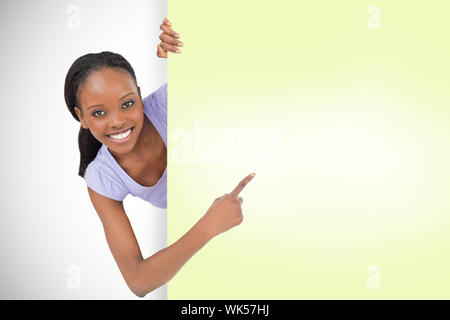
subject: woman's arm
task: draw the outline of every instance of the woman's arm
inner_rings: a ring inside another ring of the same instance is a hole
[[[232,192],[216,199],[202,218],[184,235],[177,241],[168,247],[161,250],[144,260],[130,223],[126,215],[122,202],[110,199],[99,194],[88,187],[89,196],[102,222],[109,247],[118,266],[129,288],[139,297],[143,297],[148,293],[158,288],[172,279],[186,262],[213,237],[241,223],[243,219],[241,205],[243,200],[238,195],[254,175],[249,175],[241,181]]]
[[[136,278],[138,264],[143,260],[142,254],[131,225],[123,207],[123,202],[114,200],[103,196],[88,187],[88,192],[92,203],[102,223],[108,245],[113,256],[127,285],[136,295],[141,296],[136,289]]]
[[[232,192],[216,199],[202,218],[184,235],[177,241],[168,247],[159,251],[150,257],[140,262],[136,268],[135,289],[137,295],[141,297],[159,287],[172,279],[185,263],[200,249],[210,240],[217,235],[224,232],[241,223],[243,219],[241,204],[244,200],[238,195],[253,178],[255,174],[251,174],[244,178]]]
[[[103,225],[106,238],[108,245],[124,279],[131,291],[139,297],[143,297],[148,293],[158,288],[169,281],[187,261],[187,260],[210,240],[213,236],[206,232],[197,224],[175,243],[144,260],[131,225],[124,209],[122,201],[118,201],[102,196],[88,187],[89,195],[93,205],[98,214]]]

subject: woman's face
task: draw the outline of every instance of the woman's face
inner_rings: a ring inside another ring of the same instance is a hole
[[[117,70],[110,68],[105,68],[92,73],[89,77],[79,93],[78,98],[82,112],[79,111],[80,106],[75,107],[75,111],[79,118],[83,128],[88,129],[97,140],[108,147],[110,151],[120,154],[124,154],[133,150],[142,129],[144,120],[143,105],[139,87],[136,87],[132,78],[126,71]]]

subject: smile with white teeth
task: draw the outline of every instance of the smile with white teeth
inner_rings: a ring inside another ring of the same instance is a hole
[[[131,132],[131,128],[126,131],[119,134],[114,134],[108,135],[109,137],[119,140],[126,139],[124,138],[128,137]]]

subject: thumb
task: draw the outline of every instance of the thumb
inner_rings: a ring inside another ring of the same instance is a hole
[[[167,51],[166,51],[159,45],[158,44],[157,51],[157,56],[163,58],[167,58]]]

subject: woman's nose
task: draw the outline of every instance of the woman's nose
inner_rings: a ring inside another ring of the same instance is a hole
[[[111,126],[114,128],[122,128],[126,121],[125,117],[120,113],[122,112],[115,112],[112,116],[112,121]]]

